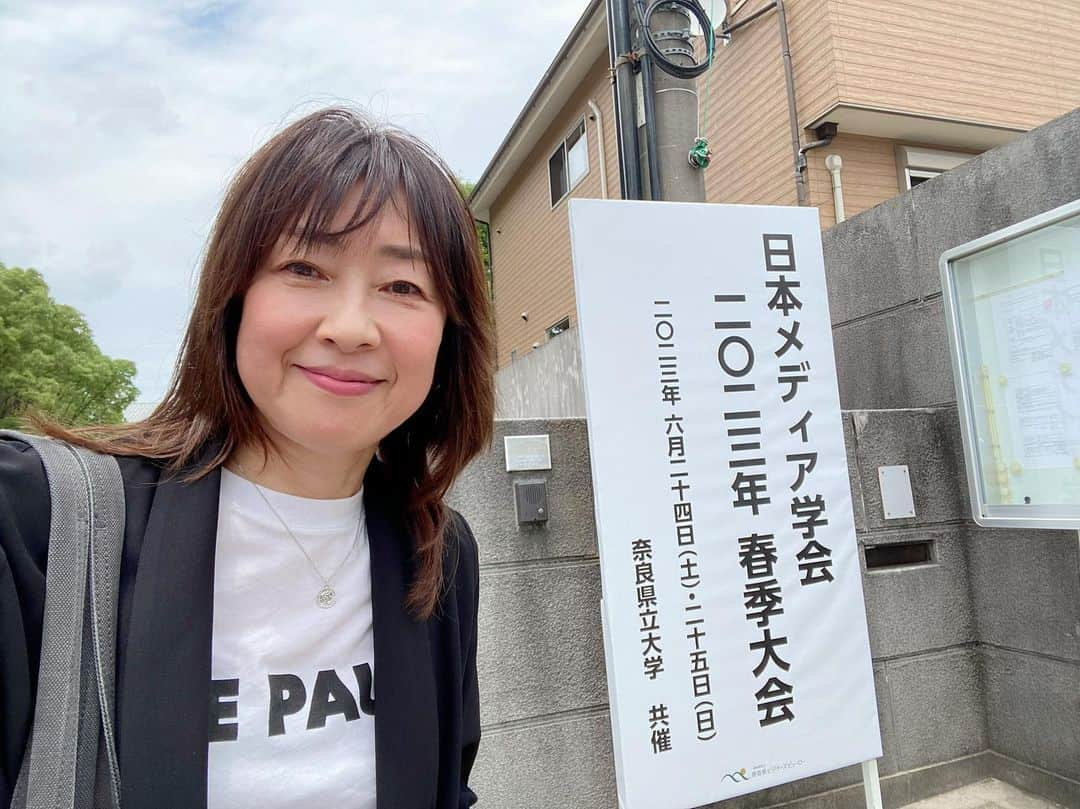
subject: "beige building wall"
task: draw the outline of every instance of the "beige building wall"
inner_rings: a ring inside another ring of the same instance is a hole
[[[793,205],[797,203],[793,171],[794,160],[780,34],[775,12],[771,12],[736,32],[729,44],[718,44],[707,86],[704,78],[699,81],[699,89],[707,99],[706,135],[713,153],[713,161],[706,173],[706,201],[713,202]],[[788,0],[786,5],[797,105],[803,122],[803,110],[830,109],[839,98],[829,0]],[[736,19],[745,19],[766,3],[752,0],[740,10]]]
[[[808,153],[807,178],[811,206],[819,208],[822,228],[828,228],[836,223],[831,181],[831,177],[823,162],[828,154],[838,154],[842,160],[841,173],[845,214],[849,218],[902,192],[897,173],[895,149],[896,141],[852,135],[839,134],[828,147],[818,149]]]
[[[509,363],[512,350],[522,356],[536,343],[546,342],[546,329],[568,315],[576,323],[567,205],[569,197],[599,198],[601,194],[597,121],[590,120],[589,98],[600,108],[603,126],[608,197],[620,198],[620,183],[612,96],[606,54],[592,66],[584,83],[565,106],[490,209],[494,296],[499,366]],[[589,171],[557,206],[551,207],[547,160],[583,115],[586,119]],[[528,321],[521,319],[521,312],[528,312]]]
[[[896,155],[896,146],[909,146],[947,152],[961,156],[974,156],[977,152],[964,152],[950,147],[943,150],[937,145],[920,142],[902,141],[840,133],[828,146],[807,152],[807,180],[810,206],[819,208],[822,229],[832,227],[836,222],[831,176],[825,165],[826,156],[835,154],[842,158],[841,177],[845,214],[848,219],[908,189],[902,183]]]
[[[792,179],[792,151],[783,68],[776,25],[766,17],[737,32],[730,45],[718,45],[713,69],[709,72],[707,93],[704,79],[699,79],[699,88],[708,105],[705,131],[714,157],[705,175],[706,201],[713,202],[776,204],[795,204],[795,191]]]
[[[876,0],[786,0],[800,133],[805,143],[813,136],[803,128],[841,104],[1020,129],[1033,128],[1080,105],[1080,0],[1019,0],[1005,5],[995,0],[906,0],[889,4]],[[706,130],[715,158],[706,176],[706,198],[709,202],[796,204],[792,150],[779,30],[774,11],[736,32],[730,44],[719,45],[708,81]],[[856,135],[842,132],[830,149],[808,153],[808,184],[812,205],[822,205],[822,226],[834,224],[831,188],[823,162],[826,153],[839,153],[844,159],[846,213],[851,216],[899,193],[892,140]],[[741,7],[735,20],[744,19],[766,3],[754,0]]]
[[[1080,105],[1080,3],[1076,0],[954,0],[898,0],[888,3],[877,0],[827,0],[833,29],[831,45],[836,57],[840,102],[1025,129],[1050,121]],[[790,0],[792,7],[800,3],[820,3],[826,0]],[[806,109],[810,120],[825,109]]]
[[[814,136],[804,128],[840,104],[909,114],[1016,129],[1029,129],[1080,105],[1080,0],[950,0],[786,0],[800,132],[804,144]],[[546,341],[545,329],[567,315],[576,320],[566,201],[550,207],[547,159],[579,117],[587,116],[590,97],[602,111],[609,197],[619,197],[619,175],[612,99],[606,52],[595,62],[586,79],[490,208],[499,366]],[[718,44],[714,67],[699,84],[705,103],[705,132],[714,155],[706,175],[706,200],[719,203],[796,204],[792,146],[779,30],[775,12],[770,12],[736,33],[730,45]],[[811,204],[820,208],[823,228],[835,223],[830,178],[823,161],[831,152],[842,156],[845,209],[848,218],[899,193],[894,140],[857,134],[843,129],[828,148],[809,151],[806,179]],[[596,121],[588,121],[589,172],[569,196],[600,197]],[[750,0],[740,8],[735,20],[744,19],[766,3]],[[903,141],[908,145],[957,150],[956,145]]]

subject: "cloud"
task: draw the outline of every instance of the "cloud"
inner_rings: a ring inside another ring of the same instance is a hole
[[[245,157],[286,122],[327,103],[355,102],[429,140],[461,176],[476,179],[586,4],[584,0],[521,4],[482,0],[437,4],[412,0],[390,3],[193,0],[154,3],[132,0],[77,3],[40,1],[0,9],[0,60],[9,90],[0,124],[2,187],[0,191],[0,262],[41,269],[59,299],[83,309],[104,351],[120,357],[138,353],[139,383],[145,397],[160,396],[189,305],[198,259],[226,182]]]

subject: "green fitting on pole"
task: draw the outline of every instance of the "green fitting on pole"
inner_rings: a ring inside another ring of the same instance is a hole
[[[707,140],[699,136],[695,141],[688,154],[688,161],[691,166],[695,168],[702,169],[708,167],[711,159],[711,152],[709,149]]]

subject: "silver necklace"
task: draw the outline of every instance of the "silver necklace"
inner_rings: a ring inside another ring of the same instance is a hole
[[[337,575],[358,546],[361,526],[363,521],[362,516],[358,520],[353,542],[344,558],[328,576],[324,576],[307,551],[293,533],[287,524],[270,502],[259,485],[249,479],[248,480],[268,507],[303,554],[313,570],[323,583],[315,598],[316,605],[323,609],[330,609],[336,602],[336,592],[331,583],[332,578]],[[247,480],[247,476],[242,466],[237,462],[237,468]]]

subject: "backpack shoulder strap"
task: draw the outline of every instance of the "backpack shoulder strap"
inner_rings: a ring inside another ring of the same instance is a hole
[[[28,442],[41,456],[49,486],[51,510],[42,642],[33,727],[11,807],[34,809],[90,805],[97,777],[99,732],[105,741],[101,765],[113,806],[119,806],[119,777],[114,728],[115,662],[117,596],[125,514],[123,483],[116,460],[60,441],[8,431],[0,433]]]

